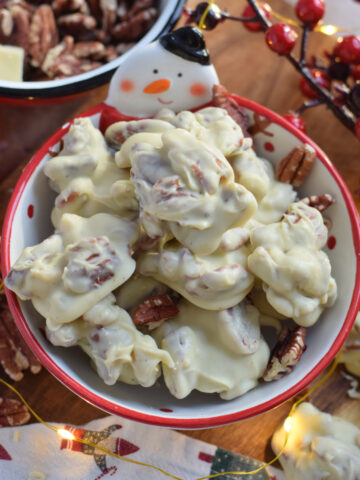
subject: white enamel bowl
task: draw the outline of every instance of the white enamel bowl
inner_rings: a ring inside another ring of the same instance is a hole
[[[114,72],[125,59],[139,48],[146,45],[172,29],[178,20],[181,14],[185,0],[159,0],[158,5],[158,10],[159,14],[157,20],[149,30],[135,45],[122,55],[115,59],[95,69],[88,72],[62,79],[42,81],[18,82],[0,81],[0,96],[8,102],[12,99],[20,99],[29,100],[62,97],[69,96],[90,90],[105,84],[110,80]]]
[[[336,202],[327,212],[333,224],[330,234],[329,247],[326,251],[330,258],[333,274],[338,284],[338,298],[335,305],[326,311],[315,325],[308,329],[307,349],[298,365],[292,373],[277,381],[261,384],[255,389],[232,401],[223,401],[215,394],[211,395],[194,392],[184,400],[178,400],[171,396],[161,381],[157,386],[146,389],[121,383],[111,386],[105,385],[92,368],[88,357],[77,347],[69,348],[53,347],[43,335],[44,320],[35,312],[30,302],[20,302],[12,292],[6,291],[9,304],[18,326],[29,345],[46,368],[75,393],[105,411],[150,424],[181,428],[205,428],[229,423],[255,415],[270,409],[296,394],[309,384],[330,362],[339,350],[351,328],[360,303],[360,247],[359,218],[350,194],[336,170],[324,153],[307,137],[273,112],[244,99],[233,97],[246,108],[252,118],[254,112],[272,120],[267,130],[272,136],[257,134],[254,139],[258,154],[275,163],[284,156],[295,146],[305,142],[311,144],[317,152],[317,159],[311,174],[301,188],[301,195],[329,193],[336,197]],[[54,198],[42,169],[49,157],[48,150],[57,143],[69,127],[65,125],[39,150],[27,166],[17,184],[8,207],[2,235],[2,271],[4,276],[26,246],[38,243],[51,233],[50,214]],[[90,116],[96,126],[104,104],[99,106],[81,116]]]

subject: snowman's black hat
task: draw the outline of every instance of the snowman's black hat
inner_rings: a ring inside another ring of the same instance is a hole
[[[190,26],[185,26],[161,37],[159,41],[164,48],[172,53],[181,57],[187,60],[199,63],[203,65],[210,65],[210,57],[201,31],[194,27]]]

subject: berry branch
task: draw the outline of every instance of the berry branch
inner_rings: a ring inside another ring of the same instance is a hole
[[[242,22],[248,30],[265,32],[265,40],[270,49],[276,53],[285,57],[302,76],[300,87],[302,91],[311,101],[306,101],[299,108],[296,113],[283,115],[288,120],[302,130],[304,125],[299,115],[305,110],[323,104],[327,106],[342,123],[360,138],[360,39],[352,35],[339,38],[332,54],[327,53],[327,57],[330,63],[328,67],[318,66],[315,58],[311,63],[307,63],[306,58],[308,37],[313,30],[323,30],[318,26],[325,12],[325,0],[298,0],[295,8],[297,17],[303,22],[299,26],[302,30],[299,59],[291,53],[299,37],[296,31],[290,24],[296,23],[290,20],[286,23],[272,23],[270,19],[271,13],[276,16],[269,5],[255,0],[247,0],[248,4],[240,17],[233,16],[221,11],[217,5],[206,2],[200,2],[193,11],[185,9],[185,13],[188,17],[187,23],[198,23],[207,8],[207,13],[202,28],[209,30],[214,29],[219,23],[228,19]],[[349,86],[347,80],[351,76],[354,85]]]

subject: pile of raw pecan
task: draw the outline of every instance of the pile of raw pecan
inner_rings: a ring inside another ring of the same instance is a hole
[[[126,51],[148,31],[158,16],[157,0],[51,0],[47,3],[40,3],[36,0],[0,0],[0,44],[11,45],[22,47],[25,52],[24,81],[56,79],[67,77],[92,70],[114,59]]]
[[[12,380],[17,381],[21,380],[23,377],[23,371],[28,369],[33,373],[38,373],[41,369],[41,365],[28,346],[21,335],[16,326],[6,301],[5,295],[1,292],[0,297],[0,363],[4,371]]]

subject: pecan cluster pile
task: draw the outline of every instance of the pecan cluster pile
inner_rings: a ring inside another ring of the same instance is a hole
[[[47,3],[40,3],[36,0],[0,0],[0,44],[17,46],[23,48],[25,52],[24,81],[58,79],[90,71],[116,58],[134,45],[150,28],[156,20],[158,13],[157,0],[51,0]]]

